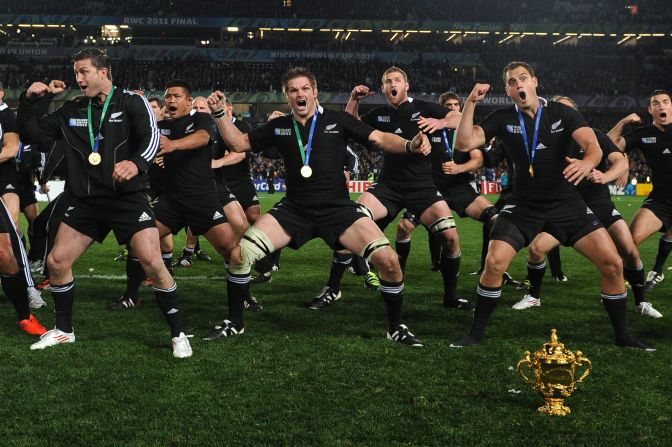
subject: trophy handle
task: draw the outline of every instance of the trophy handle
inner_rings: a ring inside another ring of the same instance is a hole
[[[576,361],[576,365],[579,366],[583,366],[584,363],[588,365],[586,369],[580,377],[574,382],[576,383],[580,383],[591,373],[592,369],[592,362],[587,358],[583,357],[581,351],[577,351]]]
[[[533,364],[530,358],[530,352],[526,351],[523,358],[517,363],[516,369],[519,374],[528,385],[534,386],[535,382],[531,380],[524,374],[523,369],[525,367],[532,368]]]

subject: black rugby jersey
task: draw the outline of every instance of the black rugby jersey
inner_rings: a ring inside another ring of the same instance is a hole
[[[471,172],[466,172],[455,175],[445,174],[442,169],[442,163],[453,160],[456,164],[464,164],[471,160],[470,154],[460,151],[456,151],[453,146],[453,136],[456,130],[450,129],[446,129],[446,134],[450,148],[450,155],[445,142],[446,140],[442,131],[437,131],[427,136],[431,144],[431,164],[432,178],[435,185],[448,186],[471,182],[472,176]]]
[[[672,203],[672,129],[661,130],[653,124],[641,126],[630,133],[624,136],[626,145],[626,151],[640,149],[645,157],[646,161],[652,172],[653,191],[649,194],[658,201],[662,201],[668,203]]]
[[[103,105],[98,98],[79,97],[65,102],[62,107],[52,113],[44,114],[55,95],[47,93],[39,97],[28,98],[25,91],[21,95],[17,121],[21,139],[25,144],[46,143],[62,138],[65,142],[65,159],[67,166],[68,182],[74,196],[79,198],[98,197],[119,197],[127,194],[146,191],[149,185],[147,170],[158,150],[159,142],[159,134],[154,115],[146,99],[117,87],[112,94],[104,124],[100,125]],[[87,160],[92,151],[88,128],[88,103],[92,104],[92,128],[101,135],[99,150],[102,160],[99,165],[91,165]],[[138,175],[127,181],[119,182],[113,180],[112,175],[116,164],[125,160],[132,161],[138,168]]]
[[[368,144],[368,138],[374,129],[345,112],[326,109],[318,106],[318,116],[315,128],[310,159],[312,174],[309,178],[303,178],[300,173],[303,163],[293,125],[291,115],[275,118],[264,125],[249,132],[250,145],[256,152],[275,146],[285,161],[287,198],[314,206],[327,205],[332,201],[339,202],[349,198],[345,177],[343,171],[346,163],[348,139],[353,139],[363,145]],[[312,117],[303,126],[297,122],[303,144],[307,146]]]
[[[604,184],[597,184],[587,179],[583,179],[577,187],[580,194],[586,202],[602,199],[610,199],[611,195],[608,185]],[[623,156],[618,148],[605,133],[597,129],[593,128],[603,153],[602,159],[595,169],[604,172],[608,169],[608,156],[615,152]],[[573,141],[568,152],[568,156],[574,158],[583,159],[584,151]]]
[[[499,137],[514,164],[515,184],[513,195],[517,199],[537,201],[562,200],[573,197],[580,198],[576,188],[563,176],[563,171],[567,164],[565,157],[572,141],[572,133],[577,129],[588,126],[582,115],[574,109],[557,102],[548,102],[543,108],[539,126],[538,139],[534,164],[534,178],[530,176],[529,170],[530,162],[521,131],[517,106],[515,105],[492,112],[479,124],[484,130],[486,142],[495,136]],[[530,147],[533,143],[535,118],[523,113],[523,117]]]
[[[237,164],[224,166],[220,169],[226,182],[231,184],[243,181],[248,181],[252,178],[250,170],[249,159],[246,157]],[[239,131],[243,133],[248,133],[251,129],[250,125],[241,120],[233,118],[232,122]],[[223,158],[224,154],[221,155]]]
[[[410,98],[396,108],[389,105],[374,108],[361,118],[365,123],[378,130],[395,134],[409,140],[415,137],[420,130],[417,122],[421,117],[443,119],[450,111],[438,104]],[[379,177],[379,182],[412,182],[420,187],[433,186],[430,157],[420,154],[393,154],[385,152],[383,156],[383,164],[382,171]]]
[[[5,102],[0,105],[0,150],[5,142],[4,134],[7,133],[18,133],[15,114]],[[19,178],[16,168],[15,159],[10,159],[0,163],[0,182],[6,183],[17,183]],[[14,192],[10,190],[9,189],[2,192]],[[12,185],[12,187],[16,187],[18,185]]]
[[[213,119],[208,113],[196,112],[176,119],[163,120],[158,123],[160,134],[170,139],[175,140],[188,136],[199,130],[204,130],[211,136],[208,144],[192,150],[176,150],[164,156],[165,168],[163,173],[165,190],[175,197],[198,197],[204,192],[215,190],[214,181],[214,175],[211,165],[211,156],[210,147],[213,141],[212,130]]]

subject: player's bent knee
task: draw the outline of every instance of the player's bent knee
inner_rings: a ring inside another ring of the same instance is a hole
[[[623,263],[620,257],[616,256],[612,256],[598,265],[598,267],[603,276],[616,277],[622,274],[623,268]]]
[[[382,247],[372,255],[371,263],[378,269],[382,276],[389,276],[401,271],[398,257],[395,251],[388,245],[387,247]]]
[[[243,236],[240,243],[240,262],[235,264],[231,263],[229,270],[235,274],[248,274],[251,270],[255,262],[274,252],[275,248],[266,234],[262,231],[254,227],[250,227]]]
[[[500,275],[504,273],[507,267],[505,259],[492,252],[487,255],[485,263],[485,269],[491,273]]]

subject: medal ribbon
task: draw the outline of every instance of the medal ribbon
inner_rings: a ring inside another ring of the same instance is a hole
[[[316,108],[312,121],[307,144],[304,149],[297,122],[292,114],[292,121],[300,151],[304,166],[309,166],[310,155],[312,148],[312,143],[318,112]]]
[[[18,172],[20,168],[21,158],[23,151],[23,143],[21,142],[19,142],[19,147],[17,155],[15,159],[15,165],[17,172]]]
[[[453,135],[452,144],[452,148],[449,142],[449,141],[446,130],[444,128],[442,131],[443,133],[444,141],[446,148],[446,152],[449,156],[452,161],[453,159],[453,155],[455,146],[456,136],[456,131],[454,131]]]
[[[533,144],[531,149],[530,149],[522,112],[519,109],[518,116],[522,135],[528,157],[530,161],[530,167],[532,168],[534,161],[536,150],[538,138],[538,134],[540,119],[542,112],[543,105],[540,100],[539,104],[535,119],[535,124],[533,138]]]
[[[91,97],[88,106],[87,115],[88,119],[87,121],[88,129],[92,151],[93,153],[97,153],[99,144],[99,138],[94,136],[93,132],[92,111],[92,100]],[[115,90],[115,86],[113,86],[105,101],[100,119],[98,133],[99,137],[100,136],[106,113],[112,97]]]

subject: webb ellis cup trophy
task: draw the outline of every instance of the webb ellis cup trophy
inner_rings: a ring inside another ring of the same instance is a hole
[[[552,415],[565,416],[571,412],[570,408],[563,405],[564,400],[575,391],[577,384],[581,383],[592,371],[592,363],[579,350],[575,354],[566,348],[563,343],[558,342],[556,329],[551,329],[551,343],[545,343],[539,350],[534,353],[534,360],[530,359],[530,352],[526,351],[523,358],[517,363],[517,370],[524,380],[528,384],[545,399],[546,403],[537,410]],[[527,377],[524,372],[524,368],[531,368],[534,373],[534,381]],[[578,379],[575,379],[576,370],[586,364],[585,369]]]

